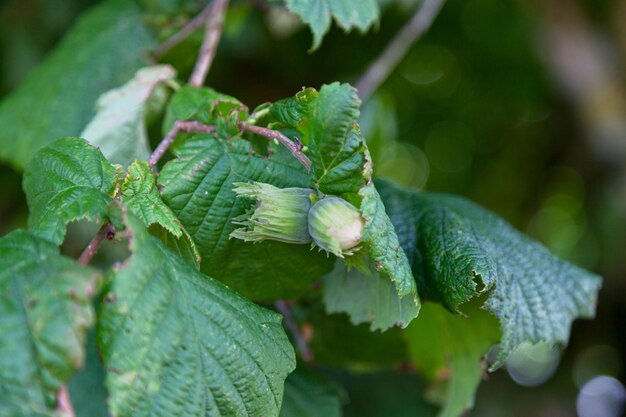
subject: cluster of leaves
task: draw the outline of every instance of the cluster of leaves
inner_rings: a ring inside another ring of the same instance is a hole
[[[306,90],[250,113],[244,103],[208,88],[177,87],[173,67],[156,66],[140,69],[143,51],[154,43],[143,23],[140,7],[128,2],[108,1],[85,17],[49,60],[0,108],[0,125],[9,126],[0,137],[0,157],[24,169],[24,185],[30,211],[28,230],[18,230],[0,239],[0,385],[0,415],[54,415],[59,390],[84,363],[87,330],[96,324],[96,340],[103,358],[109,410],[116,416],[146,415],[293,416],[340,416],[340,390],[303,366],[296,367],[295,352],[281,324],[280,315],[255,303],[306,297],[311,306],[303,315],[316,328],[313,342],[320,365],[379,368],[408,360],[426,379],[445,386],[442,415],[454,417],[470,406],[482,372],[481,360],[487,349],[501,338],[496,369],[521,342],[566,344],[572,319],[593,316],[599,278],[553,257],[544,247],[527,239],[489,212],[459,198],[404,189],[372,178],[373,165],[358,125],[360,100],[352,86],[336,83]],[[248,211],[251,202],[236,198],[234,182],[258,181],[281,187],[307,187],[348,200],[359,209],[366,225],[361,239],[367,256],[363,268],[351,268],[342,261],[311,250],[306,246],[267,241],[253,244],[230,238],[235,219]],[[82,219],[113,225],[118,239],[127,239],[131,257],[103,272],[79,264],[59,253],[68,223]],[[354,9],[345,1],[292,1],[285,2],[311,25],[317,46],[332,17],[343,27],[365,29],[378,18],[374,0]],[[168,132],[177,119],[213,126],[212,134],[181,134],[171,149],[174,157],[158,169],[149,165],[146,119],[164,112],[163,131]],[[283,147],[239,130],[241,122],[277,130],[305,145],[313,166],[308,171]],[[121,59],[100,53],[115,50],[121,38],[127,44]],[[116,64],[115,72],[98,71],[103,56]],[[349,344],[333,345],[333,332],[355,342],[351,353]],[[346,313],[352,323],[316,311],[321,302],[327,313]],[[84,105],[114,87],[99,99],[95,117]],[[71,53],[78,57],[69,75],[63,65]],[[310,285],[320,279],[324,287],[321,297]],[[58,97],[67,90],[76,92],[63,98],[65,105],[59,109]],[[97,35],[89,44],[77,45],[93,31]],[[39,121],[28,120],[33,113],[44,115]],[[18,147],[5,137],[19,137]],[[69,82],[86,88],[66,88]],[[30,159],[32,148],[42,148]]]

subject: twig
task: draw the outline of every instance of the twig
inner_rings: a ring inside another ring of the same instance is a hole
[[[283,316],[287,327],[292,334],[295,340],[302,359],[304,362],[311,362],[313,359],[313,354],[308,345],[308,343],[294,319],[290,308],[286,302],[281,300],[279,300],[274,303],[276,308]]]
[[[294,157],[304,165],[307,170],[310,170],[311,166],[311,162],[307,156],[302,151],[303,148],[302,143],[293,141],[279,131],[278,131],[241,122],[238,127],[243,131],[245,131],[276,140],[288,149],[292,153]]]
[[[207,4],[201,12],[188,22],[177,32],[158,46],[153,52],[153,56],[157,58],[161,57],[172,48],[177,45],[202,26],[208,18],[212,11],[212,4]]]
[[[194,68],[189,80],[190,85],[198,87],[203,85],[213,60],[221,34],[225,14],[228,4],[228,0],[214,0],[206,22],[206,29],[201,48]]]
[[[422,4],[409,22],[406,23],[394,37],[379,56],[370,65],[365,73],[356,83],[356,88],[361,99],[364,101],[381,85],[406,54],[410,46],[426,32],[430,27],[435,18],[444,4],[445,0],[424,0]]]
[[[195,121],[183,121],[177,120],[167,134],[148,159],[148,164],[153,169],[177,137],[179,133],[184,132],[209,133],[215,133],[215,129],[213,126],[205,125]]]
[[[75,417],[75,413],[69,396],[69,393],[66,386],[62,385],[58,393],[57,398],[57,406],[56,411],[60,414],[65,417]]]
[[[102,242],[106,239],[111,240],[115,234],[115,230],[112,224],[105,222],[91,241],[84,250],[80,256],[77,261],[79,265],[87,265],[91,260],[97,252]]]

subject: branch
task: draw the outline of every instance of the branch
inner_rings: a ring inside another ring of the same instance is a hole
[[[276,309],[283,315],[286,326],[292,334],[295,340],[302,359],[304,362],[311,362],[313,359],[313,355],[308,345],[308,342],[300,330],[291,313],[291,309],[285,301],[279,300],[275,302]]]
[[[269,138],[278,141],[290,151],[294,157],[304,165],[307,170],[310,170],[311,166],[311,162],[307,156],[302,152],[303,146],[299,141],[295,142],[291,140],[281,132],[267,128],[251,125],[243,122],[239,124],[239,128],[243,131],[245,131]]]
[[[212,3],[206,5],[204,9],[197,15],[189,21],[177,32],[158,46],[153,52],[153,56],[157,58],[161,57],[172,48],[177,45],[202,26],[209,17],[212,12]]]
[[[112,224],[105,222],[77,260],[78,264],[83,266],[88,264],[97,252],[100,246],[105,239],[110,240],[115,236],[115,230]]]
[[[356,83],[356,88],[362,101],[365,101],[384,82],[391,72],[399,63],[406,54],[411,45],[423,35],[430,27],[435,18],[444,4],[445,0],[424,0],[422,4],[410,21],[405,24],[385,48],[375,61],[372,62],[365,73]]]
[[[189,80],[189,84],[193,86],[198,87],[203,85],[213,60],[221,34],[225,14],[228,4],[228,0],[214,0],[211,6],[209,15],[206,21],[206,29],[199,55],[192,73]]]
[[[153,169],[177,137],[179,133],[184,132],[209,133],[215,133],[215,129],[213,126],[205,125],[195,121],[183,121],[177,120],[164,138],[153,152],[149,158],[148,163],[151,168]]]

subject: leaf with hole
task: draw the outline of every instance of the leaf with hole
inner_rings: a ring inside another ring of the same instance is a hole
[[[567,343],[572,321],[577,318],[590,318],[594,316],[598,290],[601,284],[600,278],[555,257],[543,246],[524,236],[492,213],[460,197],[402,189],[383,180],[375,182],[410,261],[422,297],[439,302],[452,311],[457,312],[462,304],[483,293],[488,294],[484,306],[500,320],[502,335],[499,355],[493,367],[497,369],[517,346],[525,342],[536,343],[541,341],[563,345]]]

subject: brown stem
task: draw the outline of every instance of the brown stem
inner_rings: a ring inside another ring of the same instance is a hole
[[[158,46],[153,52],[153,56],[157,58],[161,57],[172,48],[177,45],[202,26],[209,17],[212,11],[212,4],[207,4],[201,12],[188,22],[177,32]]]
[[[211,6],[211,10],[206,21],[206,30],[200,51],[194,68],[189,80],[189,84],[193,86],[198,87],[203,85],[213,60],[221,35],[224,18],[228,4],[228,0],[214,0]]]
[[[276,309],[283,315],[286,326],[292,334],[296,342],[302,360],[306,362],[311,362],[313,359],[313,354],[308,345],[308,342],[302,333],[293,316],[290,308],[286,302],[278,299],[275,303]]]
[[[79,265],[87,265],[91,260],[97,252],[102,242],[106,239],[111,239],[115,234],[115,230],[112,224],[105,222],[91,241],[84,250],[80,256],[77,261]]]
[[[177,137],[179,133],[184,132],[209,133],[215,133],[215,129],[213,126],[205,125],[195,121],[183,121],[177,120],[167,134],[148,159],[148,164],[153,169]]]
[[[68,390],[66,386],[62,385],[58,393],[57,398],[57,406],[56,411],[64,417],[75,417],[75,413],[70,399]]]
[[[372,62],[363,76],[357,81],[355,85],[361,100],[365,101],[385,80],[406,54],[410,46],[426,32],[430,27],[435,18],[444,4],[445,0],[424,0],[422,4],[410,21],[406,23],[394,37],[379,56]]]
[[[311,162],[307,156],[302,151],[303,145],[299,142],[295,142],[280,132],[272,129],[251,125],[243,122],[239,124],[239,128],[243,131],[245,131],[276,140],[279,142],[289,150],[295,158],[303,164],[308,171],[311,167]]]

